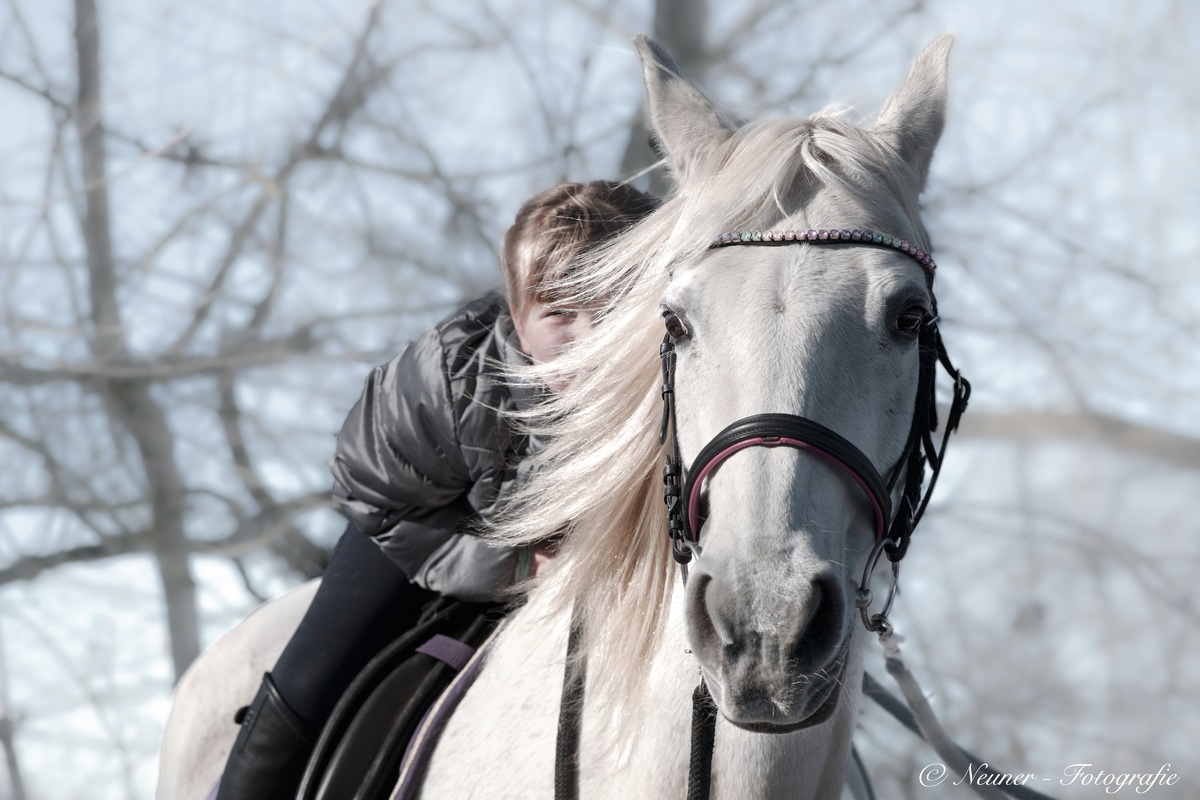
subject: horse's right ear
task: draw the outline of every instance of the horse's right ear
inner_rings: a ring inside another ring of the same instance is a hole
[[[693,178],[706,172],[706,165],[715,148],[731,136],[733,130],[721,117],[707,97],[687,78],[673,56],[658,42],[640,34],[634,41],[642,61],[652,133],[678,184],[682,185]]]

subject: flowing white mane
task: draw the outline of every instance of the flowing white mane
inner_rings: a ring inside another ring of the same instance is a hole
[[[585,647],[618,696],[632,697],[664,624],[671,582],[678,580],[670,554],[661,476],[665,452],[658,439],[662,409],[659,347],[664,331],[658,304],[674,265],[700,259],[715,234],[729,230],[769,227],[800,211],[817,188],[833,184],[855,196],[863,207],[887,209],[885,217],[894,218],[899,205],[908,229],[925,239],[915,207],[917,176],[896,168],[900,162],[881,138],[829,114],[751,123],[733,133],[711,158],[718,167],[709,177],[686,184],[654,214],[591,255],[561,292],[572,302],[603,309],[593,333],[551,365],[532,368],[517,379],[578,375],[568,388],[521,421],[548,444],[531,462],[532,474],[489,535],[507,544],[530,544],[567,531],[548,590],[555,592],[555,608],[575,607],[585,618]],[[867,224],[874,220],[828,220],[828,224]]]

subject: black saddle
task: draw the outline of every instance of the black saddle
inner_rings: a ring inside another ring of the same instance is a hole
[[[503,617],[503,606],[472,604],[441,597],[430,606],[414,629],[410,630],[373,658],[342,696],[321,733],[298,790],[297,800],[387,800],[395,786],[406,748],[429,707],[435,702],[465,663],[465,658],[483,643]]]

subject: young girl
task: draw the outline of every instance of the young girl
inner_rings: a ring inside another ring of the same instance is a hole
[[[530,408],[540,393],[533,387],[507,383],[504,366],[548,362],[592,324],[590,311],[557,307],[545,287],[570,274],[577,255],[651,213],[658,201],[630,187],[606,181],[559,184],[526,201],[503,239],[501,262],[507,298],[493,292],[461,308],[368,377],[362,396],[345,421],[331,463],[335,497],[350,523],[332,558],[309,611],[244,716],[216,800],[268,800],[294,797],[316,737],[344,689],[375,654],[417,622],[421,607],[438,593],[469,601],[496,601],[549,557],[543,549],[525,553],[491,545],[475,533],[500,507],[517,482],[517,465],[531,445],[505,413]]]

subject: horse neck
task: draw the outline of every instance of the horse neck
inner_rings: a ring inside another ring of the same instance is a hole
[[[651,664],[645,665],[646,682],[645,697],[636,702],[607,694],[602,678],[589,669],[585,698],[581,747],[581,796],[686,798],[693,694],[699,678],[698,666],[689,651],[686,639],[682,584],[673,590],[667,625]],[[858,692],[844,692],[840,707],[826,723],[807,730],[781,735],[749,733],[718,719],[713,758],[713,798],[786,798],[798,800],[838,797],[841,793],[857,709]],[[846,671],[847,680],[861,681],[861,658],[857,646]]]

